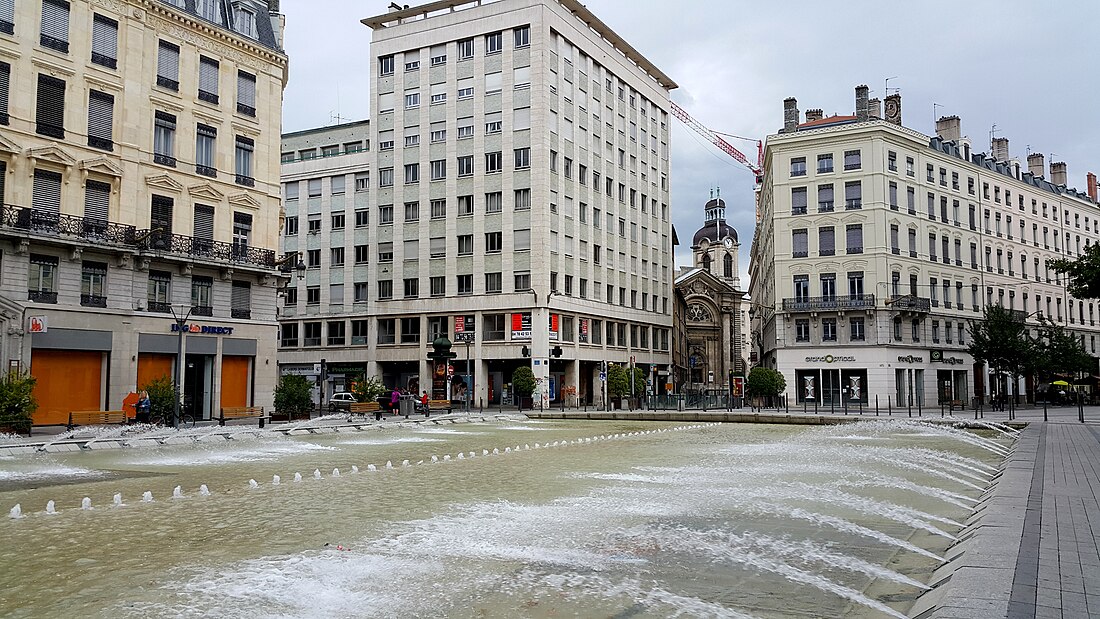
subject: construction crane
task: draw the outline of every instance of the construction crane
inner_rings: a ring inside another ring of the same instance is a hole
[[[763,142],[757,139],[757,147],[758,153],[757,162],[753,163],[748,157],[726,141],[716,132],[703,125],[677,104],[670,101],[673,115],[681,120],[689,127],[753,172],[755,180],[755,189],[759,190],[763,177]]]

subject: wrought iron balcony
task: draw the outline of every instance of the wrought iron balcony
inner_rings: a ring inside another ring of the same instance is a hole
[[[93,63],[113,69],[117,69],[117,59],[93,51],[91,57]]]
[[[217,178],[217,169],[213,167],[199,164],[196,164],[195,169],[197,174],[213,178]]]
[[[158,75],[157,78],[157,85],[163,88],[178,92],[179,88],[179,84],[177,80],[174,80],[170,78]]]
[[[231,317],[235,319],[251,319],[251,313],[250,309],[236,308],[231,308]]]
[[[64,53],[68,53],[69,49],[69,44],[67,41],[44,34],[40,34],[40,42],[42,46],[51,49]]]
[[[192,316],[201,316],[208,317],[212,316],[212,306],[193,306],[191,312]]]
[[[256,117],[256,109],[243,103],[237,102],[237,112],[251,117]]]
[[[1025,322],[1029,315],[1029,313],[1023,310],[1010,310],[1013,320],[1020,322]],[[1041,318],[1042,314],[1040,311],[1037,315]]]
[[[875,298],[873,294],[865,294],[861,295],[853,295],[797,298],[784,298],[782,305],[784,311],[793,312],[828,311],[836,311],[858,309],[873,308],[875,304]]]
[[[88,294],[81,294],[81,298],[80,302],[82,306],[105,308],[107,305],[107,297],[105,296]]]
[[[176,167],[177,161],[175,157],[170,155],[162,154],[158,153],[154,153],[154,163],[158,164],[172,167]]]
[[[236,174],[235,179],[236,184],[251,187],[255,187],[255,182],[254,178],[246,175]]]
[[[58,293],[56,291],[40,290],[28,290],[28,300],[34,302],[56,304],[57,302],[57,297]]]
[[[16,231],[21,237],[29,233],[63,239],[68,239],[103,245],[115,245],[127,248],[230,263],[242,264],[271,269],[275,268],[275,251],[238,244],[167,233],[158,229],[136,229],[132,226],[99,219],[39,211],[30,208],[8,205],[0,208],[0,229]]]
[[[172,312],[171,303],[149,301],[147,311],[157,313],[164,313],[169,314]]]
[[[931,306],[931,302],[930,298],[922,298],[911,295],[896,295],[890,297],[886,303],[894,309],[905,311],[926,313],[930,311]]]
[[[198,98],[203,101],[216,105],[217,105],[219,101],[219,97],[217,94],[205,91],[200,89],[198,92]]]
[[[11,35],[15,34],[14,33],[14,24],[6,20],[0,20],[0,33]]]
[[[65,134],[64,127],[41,121],[36,121],[36,133],[43,135],[60,139],[65,139]]]

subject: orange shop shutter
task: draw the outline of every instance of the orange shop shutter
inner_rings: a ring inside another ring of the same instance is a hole
[[[32,354],[31,373],[37,380],[33,393],[38,405],[32,421],[36,425],[67,424],[69,411],[102,410],[102,369],[103,353],[98,351],[77,351],[42,349],[35,349]]]
[[[174,374],[174,366],[175,356],[168,354],[159,354],[143,353],[139,355],[137,373],[137,389],[140,390],[153,380],[165,377],[171,380]]]
[[[221,408],[249,406],[248,391],[250,379],[252,357],[244,356],[222,356],[221,386],[221,399],[220,404]]]

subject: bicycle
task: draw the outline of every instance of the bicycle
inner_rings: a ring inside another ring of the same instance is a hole
[[[171,427],[172,411],[167,412],[167,414],[147,412],[148,423],[155,425]],[[195,424],[195,419],[193,415],[185,411],[180,410],[178,428],[193,428]],[[144,416],[141,411],[137,410],[137,404],[131,404],[130,406],[135,408],[137,413],[136,417],[139,419]]]

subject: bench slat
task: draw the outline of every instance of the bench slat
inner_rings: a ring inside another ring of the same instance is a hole
[[[220,411],[220,415],[218,418],[219,424],[224,426],[227,419],[235,419],[258,418],[260,428],[264,427],[264,423],[268,416],[263,410],[263,407],[223,407]]]
[[[70,411],[68,427],[92,425],[125,424],[128,421],[126,412],[119,410],[117,411]]]

